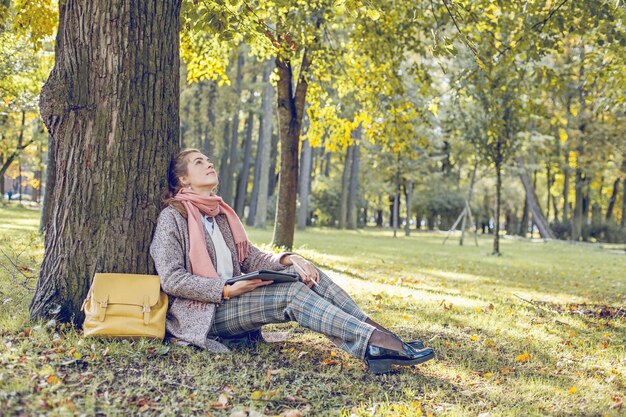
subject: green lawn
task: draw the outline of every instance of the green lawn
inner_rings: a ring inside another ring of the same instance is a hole
[[[422,338],[437,351],[437,359],[415,368],[401,368],[389,375],[375,376],[366,372],[365,364],[343,353],[323,337],[291,325],[275,326],[272,330],[288,331],[287,342],[261,344],[255,349],[229,354],[212,354],[192,348],[152,342],[84,340],[78,332],[57,323],[29,323],[27,311],[42,254],[42,241],[36,233],[39,212],[13,207],[0,209],[0,324],[2,333],[0,383],[0,410],[8,415],[204,415],[227,416],[292,415],[485,416],[554,415],[616,416],[625,414],[626,368],[626,255],[597,246],[559,242],[539,243],[503,238],[501,258],[490,256],[491,239],[479,237],[479,248],[469,239],[463,248],[454,237],[442,246],[443,233],[419,233],[394,239],[388,230],[343,231],[319,229],[296,233],[296,251],[329,271],[331,276],[352,294],[365,311],[407,339]],[[262,246],[271,239],[271,231],[249,230],[251,240]]]

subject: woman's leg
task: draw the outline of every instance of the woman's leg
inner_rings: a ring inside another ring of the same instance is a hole
[[[361,321],[365,322],[368,318],[367,314],[363,312],[349,295],[340,287],[336,284],[322,271],[318,268],[316,268],[319,274],[320,279],[317,285],[313,285],[310,289],[329,302],[338,307],[345,312],[355,317]],[[283,271],[287,273],[296,274],[294,267],[290,266]]]
[[[295,321],[304,327],[326,335],[341,348],[359,358],[364,358],[365,352],[370,339],[378,344],[391,346],[384,334],[336,306],[300,282],[269,285],[224,301],[216,310],[214,322],[210,332],[212,335],[225,336],[235,335],[259,328],[265,324]]]
[[[329,278],[323,271],[317,268],[320,278],[318,284],[311,287],[312,290],[321,296],[347,313],[385,333],[386,333],[399,340],[401,340],[397,335],[380,324],[371,319],[342,288]],[[289,267],[285,272],[294,273],[293,267]]]

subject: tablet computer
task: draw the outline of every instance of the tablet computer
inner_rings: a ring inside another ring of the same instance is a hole
[[[265,270],[261,270],[230,278],[225,282],[228,284],[234,284],[234,283],[242,280],[259,279],[264,281],[285,282],[294,282],[299,280],[297,274],[292,274],[281,272]]]

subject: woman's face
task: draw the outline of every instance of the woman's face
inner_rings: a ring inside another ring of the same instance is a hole
[[[209,158],[199,152],[194,152],[186,156],[187,162],[187,174],[179,178],[180,182],[183,187],[191,187],[191,189],[197,192],[213,192],[219,183],[217,175],[213,164]]]

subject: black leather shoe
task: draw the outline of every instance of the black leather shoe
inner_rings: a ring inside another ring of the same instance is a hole
[[[419,340],[413,340],[415,341],[406,342],[406,344],[415,350],[420,350],[424,348],[424,346],[423,341]]]
[[[369,344],[366,349],[365,360],[369,367],[369,371],[375,374],[379,374],[386,373],[391,371],[391,365],[396,365],[407,366],[419,364],[434,358],[434,352],[432,348],[427,348],[415,350],[405,345],[404,350],[401,352]]]

